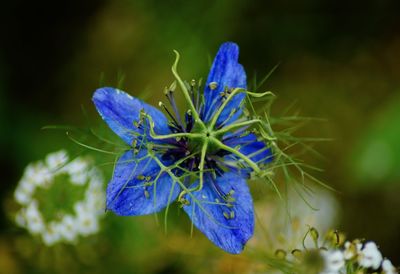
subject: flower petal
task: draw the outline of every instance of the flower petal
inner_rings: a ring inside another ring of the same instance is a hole
[[[242,136],[237,136],[230,134],[227,139],[225,137],[224,143],[229,146],[234,148],[239,146],[239,152],[250,158],[250,159],[258,164],[265,164],[269,163],[274,159],[273,154],[270,148],[265,142],[261,141],[257,141],[257,137],[252,133]],[[247,168],[238,168],[233,170],[238,173],[244,176],[248,176],[252,170],[250,168],[246,169]],[[230,154],[224,157],[228,161],[238,161],[237,156],[233,155],[234,154]]]
[[[245,179],[233,173],[225,173],[223,176],[219,177],[213,182],[211,176],[206,176],[208,177],[204,184],[202,190],[192,193],[193,197],[199,202],[195,203],[190,195],[185,196],[191,204],[184,206],[185,212],[189,215],[194,225],[208,237],[214,244],[230,253],[237,254],[243,250],[244,246],[253,234],[254,228],[254,214],[252,198],[247,185]],[[215,204],[218,203],[227,203],[222,196],[230,193],[234,193],[230,197],[236,200],[231,203],[231,207]]]
[[[246,74],[241,64],[238,63],[239,51],[237,44],[230,42],[222,44],[213,62],[206,84],[204,93],[205,99],[205,105],[202,117],[205,122],[209,121],[220,106],[223,98],[220,94],[227,88],[246,88]],[[242,109],[240,106],[245,97],[245,93],[239,93],[230,101],[222,112],[217,121],[217,125],[220,125],[221,123],[228,124],[236,120],[242,114]],[[213,82],[218,83],[215,89],[210,89],[210,83]],[[228,117],[233,109],[236,109],[236,113],[232,117]]]
[[[180,191],[179,185],[173,183],[172,178],[166,173],[162,173],[156,182],[153,182],[160,173],[160,167],[151,157],[147,155],[147,150],[141,150],[135,155],[133,151],[129,150],[120,157],[116,165],[113,177],[107,188],[107,208],[119,215],[123,216],[144,215],[159,211],[175,200]],[[149,183],[146,187],[145,183]]]
[[[157,134],[166,134],[170,133],[168,126],[168,120],[162,112],[138,99],[118,89],[107,87],[96,89],[92,99],[99,113],[103,119],[115,133],[123,139],[127,144],[132,145],[132,142],[140,135],[144,134],[143,130],[136,127],[133,123],[139,121],[141,109],[142,110],[151,116],[155,124],[154,129]],[[145,133],[148,135],[148,129]]]

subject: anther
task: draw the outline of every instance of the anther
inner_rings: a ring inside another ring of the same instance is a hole
[[[146,113],[144,109],[142,108],[140,111],[140,119],[142,120],[144,120],[142,119],[146,117]]]
[[[176,81],[175,81],[170,85],[169,90],[171,92],[175,91],[177,83],[176,85]]]
[[[164,91],[164,93],[167,97],[170,92],[170,90],[166,87],[165,86],[163,93]]]
[[[283,249],[279,249],[275,251],[275,256],[280,259],[282,259],[286,258],[287,254],[286,251],[282,250]]]
[[[212,90],[214,90],[218,87],[218,83],[216,82],[212,82],[209,84],[209,88]]]
[[[144,194],[146,199],[149,199],[150,195],[148,191],[146,190],[144,190]]]
[[[190,202],[186,199],[182,197],[179,201],[181,203],[181,207],[185,206],[186,205],[190,205]]]
[[[149,151],[153,151],[154,145],[153,144],[149,142],[148,144],[147,142],[147,148]]]
[[[144,180],[145,178],[145,176],[143,175],[138,175],[137,178],[139,180]]]
[[[297,249],[295,249],[291,251],[291,253],[295,258],[300,259],[302,254],[301,250]]]
[[[227,219],[230,219],[230,214],[226,212],[223,212],[223,216]]]
[[[229,211],[231,212],[223,212],[223,215],[227,220],[232,219],[236,216],[235,215],[234,211]]]
[[[146,176],[145,179],[146,181],[150,181],[151,180],[151,176]]]

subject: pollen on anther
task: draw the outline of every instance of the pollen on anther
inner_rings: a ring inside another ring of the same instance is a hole
[[[213,82],[209,83],[209,86],[211,90],[215,90],[218,86],[218,83],[216,82]]]
[[[230,219],[230,213],[226,212],[223,212],[223,217],[224,215],[225,219]]]

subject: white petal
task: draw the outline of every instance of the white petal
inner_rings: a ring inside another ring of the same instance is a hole
[[[330,250],[328,251],[321,251],[322,256],[323,255],[325,262],[325,268],[323,272],[324,273],[339,273],[339,271],[343,268],[345,264],[344,257],[343,253],[339,250]]]
[[[373,268],[374,270],[378,269],[382,261],[382,256],[375,243],[373,242],[368,242],[361,251],[358,258],[358,262],[360,266],[367,268]]]
[[[58,169],[59,169],[68,162],[68,155],[66,151],[64,150],[60,150],[62,151],[55,152],[47,155],[45,160],[48,167],[51,171],[55,171]]]
[[[392,264],[390,260],[386,259],[384,259],[382,263],[382,269],[384,274],[396,274],[398,273],[394,266]]]

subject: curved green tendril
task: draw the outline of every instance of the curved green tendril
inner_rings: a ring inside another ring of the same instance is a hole
[[[180,55],[178,51],[174,50],[174,52],[176,56],[175,61],[172,67],[172,72],[181,89],[185,99],[188,104],[190,109],[192,112],[193,117],[196,123],[200,125],[203,129],[205,129],[205,125],[204,124],[200,118],[199,114],[196,109],[192,101],[186,86],[185,84],[180,77],[177,71],[177,67],[180,57]]]

